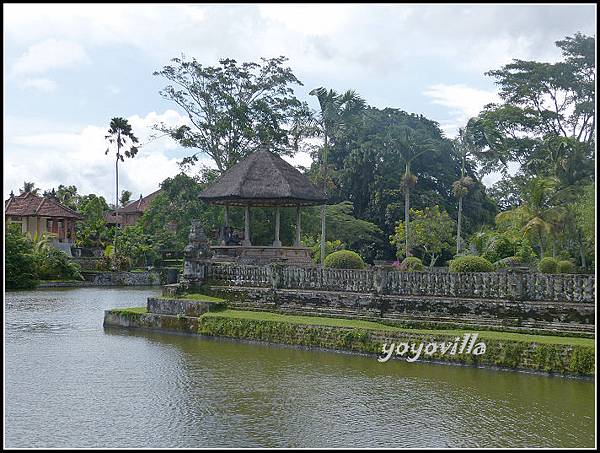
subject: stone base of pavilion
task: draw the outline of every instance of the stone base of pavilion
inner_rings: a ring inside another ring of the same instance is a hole
[[[232,262],[242,264],[263,265],[273,263],[277,263],[304,266],[309,266],[313,265],[308,248],[300,246],[212,246],[211,249],[213,253],[212,262]]]

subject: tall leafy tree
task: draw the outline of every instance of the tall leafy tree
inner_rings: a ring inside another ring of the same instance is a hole
[[[429,263],[430,270],[433,267],[444,251],[448,251],[452,248],[454,226],[454,222],[445,210],[436,205],[422,210],[412,210],[413,220],[414,239],[412,244],[423,256]],[[405,239],[407,231],[407,223],[404,221],[399,221],[395,230],[395,234],[390,237],[391,243],[397,246],[398,252],[398,257],[408,256]]]
[[[532,170],[539,172],[539,168],[530,167],[531,161],[546,162],[551,166],[553,161],[544,158],[552,153],[551,139],[558,137],[571,139],[584,145],[584,155],[591,159],[595,141],[595,39],[578,33],[555,43],[561,50],[564,59],[556,63],[547,63],[514,59],[512,63],[486,73],[495,78],[500,90],[499,94],[503,103],[487,105],[478,118],[486,128],[496,131],[502,139],[495,144],[502,159],[491,160],[489,164],[499,166],[505,170],[508,162],[512,161],[521,164],[523,171],[532,176],[537,173],[527,173]],[[488,165],[487,170],[494,169]]]
[[[124,158],[134,158],[138,151],[138,147],[136,146],[139,142],[137,138],[134,134],[131,126],[126,119],[120,117],[116,117],[111,119],[110,125],[108,133],[105,137],[109,144],[104,155],[107,155],[110,151],[110,145],[116,145],[115,162],[116,189],[115,194],[115,217],[118,218],[117,214],[119,206],[119,195],[118,172],[118,167],[119,161],[124,162]],[[117,252],[117,244],[118,226],[115,231],[114,248],[115,255]]]
[[[239,63],[233,59],[221,59],[218,66],[205,66],[193,59],[189,60],[184,57],[172,59],[173,64],[165,66],[153,75],[165,77],[171,83],[160,91],[161,96],[177,104],[186,114],[189,120],[187,124],[174,127],[160,124],[155,127],[175,140],[182,146],[194,150],[193,154],[184,158],[180,164],[184,166],[196,164],[199,154],[207,154],[213,161],[221,173],[255,150],[262,148],[281,154],[293,154],[299,142],[298,134],[305,129],[297,125],[310,117],[307,104],[299,101],[293,93],[292,85],[302,85],[289,67],[283,66],[288,58],[281,56],[273,59],[261,58],[261,63],[249,62]]]

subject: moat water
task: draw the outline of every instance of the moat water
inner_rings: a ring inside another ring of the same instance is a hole
[[[404,362],[395,359],[381,364],[373,357],[163,333],[102,328],[104,309],[145,305],[146,297],[158,294],[157,288],[130,289],[84,288],[5,293],[5,447],[594,447],[595,385],[592,381],[454,366]]]

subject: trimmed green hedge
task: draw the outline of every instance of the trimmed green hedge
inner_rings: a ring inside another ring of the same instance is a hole
[[[567,260],[561,260],[563,261],[558,261],[557,265],[557,269],[556,269],[558,273],[564,273],[571,274],[575,273],[575,266],[571,261]]]
[[[349,250],[341,250],[332,253],[325,258],[324,263],[324,267],[328,268],[345,269],[362,269],[366,266],[363,260],[357,253]]]
[[[557,272],[557,269],[558,263],[556,259],[551,257],[545,257],[540,260],[538,264],[538,269],[541,273],[548,274],[553,274]]]
[[[480,256],[468,255],[466,256],[459,256],[449,262],[449,271],[453,273],[483,272],[494,272],[494,265],[488,260]]]
[[[417,257],[407,257],[402,261],[400,269],[403,271],[411,272],[418,271],[422,271],[424,270],[424,266],[421,260]]]

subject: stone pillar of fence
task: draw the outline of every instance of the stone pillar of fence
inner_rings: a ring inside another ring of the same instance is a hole
[[[207,278],[208,272],[209,260],[212,255],[207,238],[203,231],[201,224],[199,220],[193,220],[191,224],[189,236],[189,242],[184,251],[184,267],[182,283],[182,287],[197,287],[203,284]]]
[[[273,289],[277,289],[277,288],[281,287],[283,280],[283,266],[277,263],[272,263],[269,267],[269,272],[271,281],[271,285]]]

